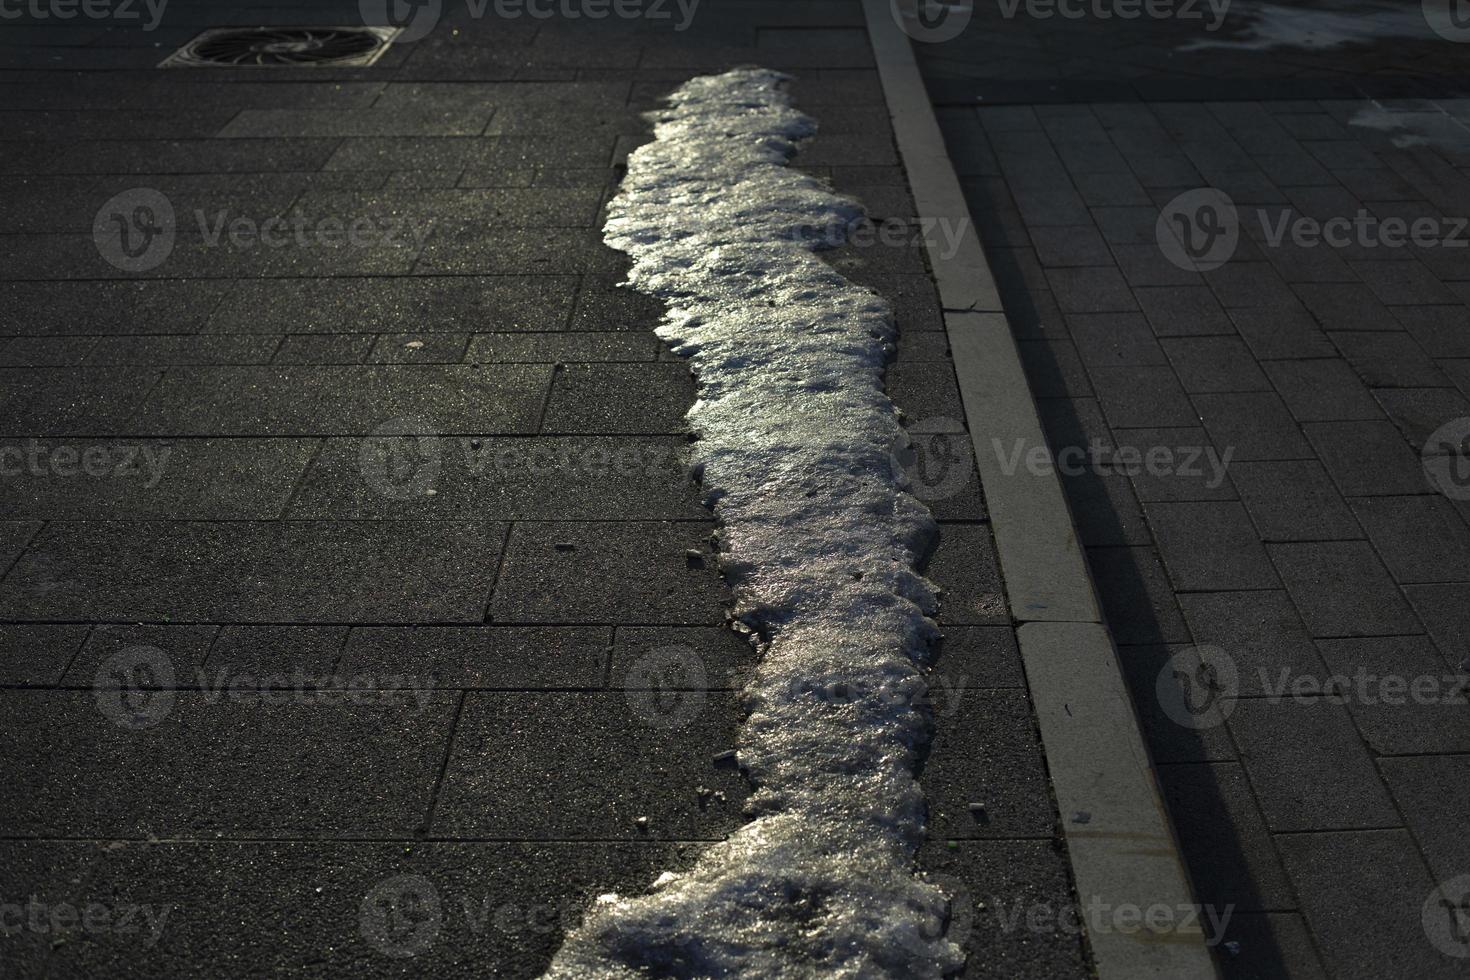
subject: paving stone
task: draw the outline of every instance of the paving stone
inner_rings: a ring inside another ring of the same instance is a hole
[[[568,319],[575,279],[555,276],[499,277],[473,276],[443,277],[301,279],[236,283],[209,319],[207,333],[399,333],[546,330],[564,330]],[[352,309],[352,316],[344,319],[341,310]]]
[[[1100,470],[1129,476],[1140,501],[1235,499],[1235,492],[1227,476],[1230,458],[1216,452],[1204,430],[1196,427],[1121,429],[1114,434],[1116,454],[1100,452]]]
[[[1189,426],[1198,423],[1198,417],[1172,370],[1163,366],[1150,367],[1119,367],[1099,368],[1091,371],[1091,379],[1106,413],[1110,425],[1121,428]]]
[[[1225,309],[1265,307],[1277,309],[1292,308],[1298,303],[1290,287],[1268,263],[1236,260],[1204,274],[1207,283]]]
[[[939,542],[924,573],[940,587],[941,605],[938,621],[944,626],[965,624],[982,625],[1010,622],[995,548],[988,525],[946,523],[941,526]]]
[[[1152,644],[1178,642],[1189,642],[1190,638],[1159,559],[1151,548],[1088,548],[1087,557],[1111,633],[1119,644]]]
[[[1311,458],[1313,453],[1297,423],[1293,420],[1279,397],[1271,393],[1228,393],[1224,394],[1200,394],[1193,396],[1193,402],[1212,441],[1222,454],[1229,449],[1235,461],[1282,460]]]
[[[0,439],[0,456],[14,473],[6,478],[7,494],[0,506],[0,515],[51,520],[200,519],[268,519],[280,516],[296,482],[317,450],[317,440],[193,439],[170,441],[124,439],[71,440]]]
[[[0,431],[8,435],[59,436],[96,432],[117,432],[154,386],[162,372],[145,369],[122,371],[94,368],[0,368]]]
[[[1167,709],[1157,690],[1161,678],[1172,676],[1176,666],[1172,660],[1176,655],[1194,650],[1189,644],[1153,644],[1118,646],[1120,662],[1138,720],[1152,759],[1159,766],[1187,763],[1223,762],[1234,761],[1236,754],[1227,730],[1222,726],[1181,724]]]
[[[1064,916],[1073,903],[1066,857],[1048,841],[960,840],[951,845],[932,841],[919,849],[919,866],[952,894],[948,935],[959,940],[968,957],[957,978],[1084,976],[1087,968],[1081,941]],[[1037,917],[1028,923],[1027,913],[1036,910]]]
[[[631,691],[602,693],[472,693],[467,696],[446,771],[434,825],[437,834],[522,839],[640,839],[636,818],[645,816],[650,839],[718,840],[742,824],[741,807],[748,790],[738,769],[714,764],[708,747],[734,745],[740,715],[732,695],[697,690],[663,691],[657,699]],[[695,789],[701,785],[720,792],[701,803]],[[617,781],[604,778],[612,770],[622,774]],[[543,777],[548,770],[560,773],[555,781]]]
[[[93,337],[16,337],[6,341],[0,341],[0,367],[74,366],[83,362],[87,354],[100,339]]]
[[[1328,335],[1365,384],[1373,388],[1424,387],[1444,386],[1446,381],[1444,376],[1409,334],[1398,332],[1369,333],[1365,332],[1336,332]]]
[[[1428,355],[1435,358],[1450,357],[1470,357],[1470,310],[1463,305],[1392,307],[1392,316],[1409,332]]]
[[[534,277],[583,273],[613,274],[621,268],[624,259],[601,243],[600,236],[589,229],[548,227],[534,228],[497,227],[490,230],[474,223],[452,225],[440,222],[433,230],[413,268],[415,275],[453,275],[490,274],[499,276]]]
[[[683,433],[686,429],[684,415],[695,400],[695,382],[687,366],[681,363],[643,365],[621,364],[569,364],[557,371],[541,430],[547,433]]]
[[[136,937],[108,934],[65,944],[53,952],[53,967],[74,975],[105,973],[138,975],[161,966],[201,975],[220,962],[252,962],[272,971],[350,970],[364,976],[389,976],[411,955],[415,967],[445,975],[469,971],[488,962],[519,977],[544,973],[564,934],[607,888],[635,894],[665,868],[686,867],[693,855],[653,843],[571,843],[348,841],[259,842],[195,841],[171,843],[121,842],[104,850],[92,844],[68,843],[69,848],[98,854],[82,887],[61,893],[83,905],[90,897],[170,909],[159,942],[150,946]],[[259,936],[277,928],[285,934],[266,951],[259,948]],[[71,854],[45,855],[58,872],[69,866]],[[431,908],[439,911],[434,921],[417,917]]]
[[[1230,470],[1231,479],[1263,541],[1304,541],[1361,539],[1363,533],[1350,510],[1318,462],[1303,460],[1299,461],[1268,461],[1235,463]]]
[[[1422,620],[1448,662],[1454,664],[1462,662],[1470,652],[1470,586],[1455,584],[1406,586],[1404,590],[1415,611]]]
[[[1020,688],[1025,686],[1024,674],[1014,632],[1009,626],[947,626],[934,649],[931,669],[925,677],[932,693],[953,689]]]
[[[1470,758],[1463,755],[1428,755],[1410,758],[1382,759],[1379,765],[1385,779],[1433,874],[1440,880],[1453,878],[1470,865],[1470,814],[1463,808],[1444,806],[1444,787],[1465,785],[1465,778],[1470,775]]]
[[[1357,499],[1351,503],[1359,521],[1396,581],[1403,583],[1426,583],[1470,580],[1470,529],[1448,501],[1441,496],[1388,496]]]
[[[80,650],[90,630],[88,625],[40,625],[0,624],[0,684],[7,686],[53,686],[59,683],[71,662]]]
[[[1068,313],[1096,313],[1114,311],[1130,311],[1139,309],[1130,289],[1118,271],[1112,267],[1047,269],[1047,278],[1063,312]]]
[[[1377,773],[1368,750],[1358,736],[1346,707],[1323,698],[1295,698],[1288,695],[1284,700],[1241,699],[1227,721],[1267,823],[1273,832],[1379,828],[1398,825],[1399,817]]]
[[[1359,421],[1350,422],[1306,424],[1303,429],[1325,467],[1343,494],[1349,496],[1423,493],[1428,487],[1419,459],[1390,422]]]
[[[1162,557],[1176,591],[1214,591],[1236,589],[1269,589],[1277,586],[1277,579],[1243,506],[1233,501],[1205,502],[1159,502],[1146,504],[1145,509]]]
[[[1095,368],[1122,366],[1155,366],[1168,364],[1168,359],[1143,317],[1136,313],[1103,313],[1099,314],[1074,314],[1066,316],[1067,328],[1084,362]]]
[[[89,364],[161,366],[166,365],[241,365],[269,363],[281,340],[279,336],[263,335],[231,337],[225,336],[158,335],[154,336],[102,337],[89,349],[82,361]]]
[[[1336,283],[1299,284],[1292,287],[1302,302],[1325,330],[1356,330],[1379,331],[1392,328],[1394,321],[1387,307],[1382,304],[1367,287]]]
[[[1288,682],[1300,677],[1311,678],[1325,687],[1328,673],[1319,654],[1286,593],[1279,591],[1243,591],[1189,594],[1178,596],[1186,621],[1199,645],[1219,648],[1237,667],[1238,690],[1241,697],[1257,697],[1274,694],[1285,678]]]
[[[752,679],[759,656],[752,642],[725,627],[648,627],[620,626],[615,629],[607,686],[614,691],[646,691],[667,684],[723,691],[740,691]],[[683,677],[670,676],[670,670],[686,671]],[[663,673],[651,670],[661,666]]]
[[[1427,268],[1414,261],[1384,261],[1380,262],[1350,262],[1353,269],[1383,303],[1394,305],[1423,305],[1452,304],[1457,300],[1456,295],[1442,284]]]
[[[373,682],[373,686],[382,685],[383,676],[344,678],[346,671],[334,672],[349,631],[346,626],[293,626],[225,625],[220,628],[209,649],[202,669],[196,679],[201,687],[220,687],[234,683],[254,688],[300,686],[339,687]]]
[[[407,622],[481,622],[505,528],[487,523],[359,522],[348,537],[343,525],[326,522],[89,522],[50,524],[0,585],[0,617],[45,620],[143,620],[271,622],[334,621]]]
[[[295,334],[284,336],[273,358],[271,363],[292,365],[313,364],[362,364],[376,341],[376,336],[369,334]]]
[[[179,836],[220,831],[249,836],[289,835],[316,832],[374,834],[410,832],[421,825],[447,742],[454,706],[452,697],[441,695],[420,704],[399,696],[355,703],[339,691],[336,703],[315,703],[305,696],[268,698],[258,693],[154,691],[147,719],[162,714],[158,724],[134,731],[117,724],[94,701],[93,692],[6,691],[7,741],[26,748],[6,760],[7,809],[15,832],[53,836]],[[353,791],[369,779],[381,788],[371,795]],[[117,772],[131,772],[136,778],[118,782]]]
[[[1295,418],[1303,422],[1356,420],[1381,418],[1381,411],[1368,390],[1345,360],[1290,360],[1269,362],[1263,367]]]
[[[1232,334],[1230,319],[1208,288],[1203,286],[1171,286],[1135,289],[1135,296],[1156,335],[1162,337]]]
[[[336,671],[343,676],[363,679],[368,686],[381,687],[399,675],[413,679],[413,685],[440,690],[466,688],[516,690],[593,689],[603,687],[611,645],[611,631],[605,627],[502,627],[498,626],[402,627],[368,626],[352,628]]]
[[[334,139],[246,139],[226,141],[214,139],[132,140],[73,140],[12,144],[0,169],[9,174],[145,174],[306,172],[321,169],[338,144]]]
[[[1269,390],[1269,383],[1249,351],[1239,339],[1231,337],[1191,337],[1187,338],[1166,338],[1161,342],[1185,391],[1190,393],[1262,391]]]
[[[470,338],[464,334],[430,334],[386,335],[378,337],[367,359],[370,364],[400,364],[455,363],[463,360]]]
[[[403,171],[411,169],[458,170],[513,169],[555,158],[562,166],[598,167],[610,164],[613,141],[610,134],[590,132],[559,135],[555,137],[461,137],[413,136],[324,140],[331,156],[314,166],[300,169]],[[277,140],[261,142],[293,142]]]
[[[1328,976],[1322,967],[1310,933],[1300,915],[1296,913],[1235,913],[1225,927],[1223,948],[1227,951],[1222,955],[1217,954],[1223,977],[1227,980],[1258,980],[1265,977],[1285,975],[1310,980],[1325,980]]]
[[[985,838],[1050,838],[1057,818],[1046,798],[1046,777],[1042,748],[1035,731],[1029,701],[1023,691],[948,691],[936,698],[934,732],[919,778],[930,808],[927,829],[931,836],[948,839]],[[977,819],[968,804],[984,803],[984,820]]]
[[[707,519],[709,514],[692,479],[685,440],[677,437],[609,437],[587,436],[511,438],[455,436],[426,442],[407,436],[398,440],[328,439],[292,499],[289,516],[294,519],[329,518],[423,520],[466,519],[530,520]]]
[[[1071,394],[1089,398],[1093,392],[1081,360],[1072,344],[1062,341],[1020,340],[1017,345],[1032,393],[1034,397],[1062,397]],[[932,335],[920,334],[920,338]],[[948,352],[947,343],[943,349]]]
[[[153,648],[165,654],[175,670],[180,686],[190,686],[194,680],[194,671],[204,663],[220,629],[212,625],[186,625],[163,623],[137,623],[133,624],[98,624],[92,629],[81,651],[68,666],[62,681],[66,686],[89,687],[105,683],[116,683],[117,671],[113,661],[118,655],[138,647]],[[148,678],[135,677],[140,686],[150,685]]]
[[[1432,434],[1448,422],[1470,416],[1470,400],[1452,388],[1402,388],[1398,389],[1375,389],[1373,395],[1413,448],[1420,450]]]
[[[1151,540],[1147,523],[1128,477],[1123,475],[1106,475],[1090,472],[1062,474],[1062,482],[1081,543],[1087,547],[1149,545]]]
[[[215,135],[224,138],[307,137],[478,136],[484,131],[494,109],[473,110],[426,107],[418,113],[412,114],[371,109],[352,110],[332,109],[243,109]]]
[[[1313,637],[1335,637],[1401,635],[1418,632],[1418,624],[1391,578],[1367,542],[1276,543],[1266,547]]]
[[[1447,665],[1427,636],[1324,640],[1319,645],[1324,659],[1335,674],[1345,678],[1346,690],[1343,697],[1371,749],[1379,755],[1420,755],[1428,753],[1470,751],[1470,711],[1466,710],[1466,680]]]
[[[934,419],[960,420],[965,418],[964,411],[953,369],[947,364],[918,363],[896,364],[888,366],[884,376],[885,389],[888,396],[907,419],[916,423]],[[920,425],[921,431],[929,426]]]
[[[1283,860],[1296,886],[1304,917],[1318,940],[1317,944],[1330,975],[1354,980],[1404,974],[1427,978],[1447,978],[1461,975],[1461,965],[1438,952],[1425,938],[1421,909],[1434,886],[1408,834],[1402,830],[1384,830],[1365,833],[1327,833],[1294,835],[1277,839]]]
[[[1318,327],[1310,314],[1300,307],[1279,308],[1238,308],[1229,311],[1229,316],[1236,329],[1258,359],[1262,361],[1285,358],[1332,357],[1335,352],[1326,335]]]
[[[472,336],[464,359],[468,362],[499,363],[575,363],[598,362],[645,362],[659,359],[662,347],[657,337],[645,332],[597,332],[517,333],[483,333]]]
[[[490,607],[492,623],[551,623],[706,624],[722,620],[727,597],[708,549],[709,524],[704,522],[643,522],[611,523],[553,523],[519,524],[514,527]],[[699,567],[691,567],[687,552],[693,548],[706,553]],[[637,579],[627,578],[628,567],[641,569]]]
[[[1233,763],[1162,765],[1158,771],[1161,787],[1200,903],[1223,913],[1226,908],[1247,912],[1288,908],[1295,904],[1288,879],[1276,856],[1271,837],[1240,764]]]
[[[1037,256],[1043,265],[1049,267],[1088,266],[1103,266],[1112,262],[1112,256],[1097,230],[1090,223],[1086,225],[1042,228],[1032,229],[1031,237]]]
[[[545,366],[428,366],[183,368],[170,372],[127,428],[137,432],[173,435],[286,435],[366,433],[395,418],[421,419],[439,432],[489,433],[527,433],[533,431],[551,373]]]

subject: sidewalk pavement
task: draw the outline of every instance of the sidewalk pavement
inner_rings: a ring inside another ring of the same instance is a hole
[[[0,25],[0,84],[4,91],[0,258],[0,723],[9,749],[0,765],[0,959],[8,976],[239,976],[281,971],[369,975],[537,974],[595,894],[640,890],[740,824],[746,783],[723,761],[741,717],[735,695],[752,654],[724,625],[728,599],[711,556],[712,524],[680,455],[695,382],[652,334],[659,308],[615,287],[624,261],[600,243],[600,212],[660,96],[690,76],[752,62],[793,71],[795,102],[822,126],[795,164],[864,199],[877,219],[913,217],[857,3],[703,2],[691,21],[478,18],[451,2],[426,37],[394,44],[371,69],[155,69],[168,53],[210,25],[362,23],[357,4],[170,6],[152,31],[118,19],[28,17]],[[932,839],[921,859],[958,896],[952,932],[971,949],[967,977],[1086,976],[1066,861],[972,461],[956,480],[933,458],[941,539],[928,573],[944,587],[944,647],[933,676],[937,735],[923,767]],[[915,430],[949,432],[964,418],[920,241],[839,249],[831,261],[894,302],[902,335],[887,384]]]
[[[1239,8],[1217,34],[1178,20],[1045,22],[982,13],[952,40],[916,45],[1048,429],[1049,455],[1062,476],[1202,904],[1236,909],[1219,958],[1226,977],[1463,977],[1470,946],[1467,924],[1470,620],[1470,539],[1465,436],[1470,433],[1470,102],[1462,96],[1466,45],[1419,26],[1412,38],[1369,23],[1384,38],[1320,49],[1189,46],[1260,37],[1270,4]],[[1417,3],[1395,13],[1399,26],[1421,16]],[[1315,6],[1350,21],[1364,10]]]

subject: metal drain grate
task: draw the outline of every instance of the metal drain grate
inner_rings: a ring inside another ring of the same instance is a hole
[[[168,57],[159,67],[220,67],[243,68],[301,67],[362,67],[374,64],[402,28],[378,27],[269,27],[265,28],[213,28],[205,31]]]

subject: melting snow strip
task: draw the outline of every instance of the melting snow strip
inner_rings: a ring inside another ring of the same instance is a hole
[[[914,569],[936,534],[929,512],[904,490],[902,469],[893,459],[908,443],[882,385],[882,372],[894,334],[891,310],[876,293],[847,281],[815,253],[862,217],[861,207],[786,165],[799,140],[815,133],[815,121],[792,108],[778,73],[754,68],[692,79],[676,91],[656,119],[655,140],[634,152],[605,229],[605,241],[632,257],[631,287],[664,300],[668,309],[658,334],[693,362],[700,398],[687,417],[700,438],[692,448],[721,528],[721,568],[736,594],[738,621],[754,630],[763,659],[744,695],[750,713],[739,740],[739,760],[754,784],[753,821],[704,853],[687,873],[661,875],[648,896],[603,895],[557,953],[548,977],[709,976],[805,977],[818,975],[936,977],[960,967],[963,955],[943,934],[948,899],[915,871],[914,854],[923,837],[923,798],[913,773],[917,750],[928,735],[919,668],[935,635],[936,589]]]

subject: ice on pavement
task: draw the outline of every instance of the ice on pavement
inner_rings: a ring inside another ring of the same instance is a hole
[[[656,139],[632,154],[621,190],[610,206],[604,239],[632,258],[631,287],[664,300],[668,311],[658,333],[693,363],[700,396],[689,416],[703,482],[721,525],[720,565],[736,596],[738,617],[762,637],[760,666],[743,695],[750,714],[740,734],[738,759],[755,785],[750,823],[704,853],[687,873],[663,873],[644,896],[603,895],[557,953],[547,976],[935,977],[959,967],[963,956],[944,934],[947,897],[914,870],[926,810],[912,769],[928,733],[919,668],[934,636],[935,589],[914,567],[936,531],[929,512],[906,491],[892,452],[907,443],[880,377],[894,329],[888,304],[824,264],[814,250],[863,214],[859,205],[785,165],[798,140],[815,132],[815,121],[792,108],[778,72],[751,69],[692,79],[676,91],[656,120]]]

